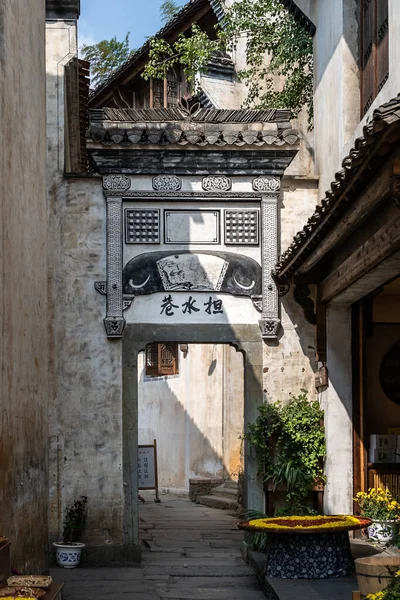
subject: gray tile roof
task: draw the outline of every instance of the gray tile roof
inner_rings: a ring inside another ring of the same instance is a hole
[[[292,128],[289,119],[289,111],[277,109],[259,110],[233,110],[194,108],[192,114],[178,106],[173,108],[145,109],[115,109],[111,108],[91,109],[88,136],[93,142],[105,145],[122,144],[128,146],[134,144],[168,144],[205,146],[210,145],[222,146],[227,145],[253,145],[257,146],[270,145],[280,146],[297,144],[299,140],[298,132]]]
[[[358,196],[360,189],[354,190],[354,182],[360,169],[364,165],[366,160],[371,160],[371,174],[376,172],[384,163],[386,154],[394,150],[400,139],[400,94],[374,111],[372,121],[364,127],[362,137],[356,139],[353,147],[342,163],[343,169],[335,173],[335,178],[320,205],[317,205],[315,211],[308,220],[304,227],[295,235],[292,242],[288,248],[282,255],[273,272],[277,278],[286,279],[290,278],[317,246],[326,233],[338,223],[352,199]],[[384,152],[374,152],[380,143],[382,134],[389,127],[393,129],[394,139]],[[363,183],[367,185],[370,180],[366,175]],[[343,193],[346,188],[346,194]]]

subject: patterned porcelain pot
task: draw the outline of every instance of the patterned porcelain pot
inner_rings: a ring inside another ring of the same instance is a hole
[[[54,542],[53,544],[56,549],[56,557],[58,565],[64,568],[75,568],[79,564],[81,556],[82,549],[85,547],[85,543],[77,543],[65,544],[58,542]]]
[[[372,524],[368,528],[368,537],[373,540],[381,544],[389,544],[392,539],[396,533],[398,525],[398,520],[373,520]]]

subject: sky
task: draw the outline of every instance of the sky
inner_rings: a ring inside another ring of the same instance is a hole
[[[153,35],[163,26],[159,14],[159,10],[163,0],[81,0],[81,12],[78,24],[78,46],[91,45],[105,39],[110,39],[115,35],[119,41],[123,40],[127,32],[130,32],[130,45],[131,49],[140,47],[145,41],[146,37]],[[185,0],[176,0],[179,5],[185,4]]]

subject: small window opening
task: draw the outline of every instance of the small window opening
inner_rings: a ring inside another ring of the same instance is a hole
[[[146,376],[151,377],[174,375],[179,374],[178,365],[178,343],[151,343],[146,346],[146,359],[145,372]]]

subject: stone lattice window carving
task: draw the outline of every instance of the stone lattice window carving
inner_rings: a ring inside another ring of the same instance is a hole
[[[159,230],[159,225],[160,217],[159,210],[125,209],[125,238],[127,244],[156,244],[160,243]]]
[[[146,346],[146,353],[145,372],[146,376],[153,377],[179,374],[178,373],[178,343],[151,343]]]
[[[258,210],[248,210],[244,211],[240,210],[225,210],[225,244],[244,245],[258,245],[259,241],[259,235]]]
[[[360,51],[361,91],[361,118],[366,113],[387,80],[389,75],[389,39],[388,0],[361,0],[360,5]]]

